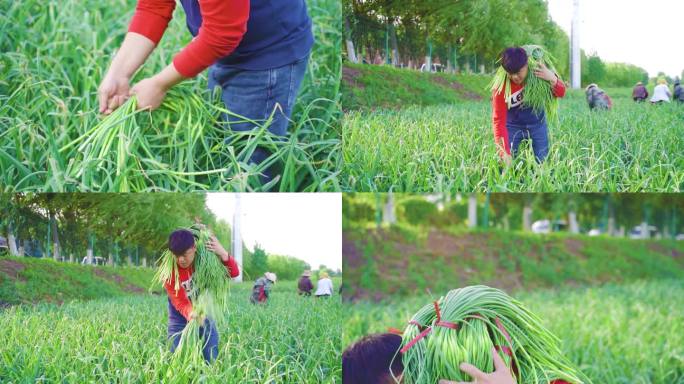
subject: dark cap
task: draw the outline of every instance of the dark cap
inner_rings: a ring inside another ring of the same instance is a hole
[[[176,255],[181,255],[189,249],[195,244],[195,239],[193,235],[189,230],[185,229],[176,230],[170,234],[168,242],[168,247],[171,252]]]
[[[513,74],[519,72],[528,62],[528,58],[527,54],[523,48],[519,47],[509,47],[504,50],[501,55],[501,64],[504,69],[509,73]]]

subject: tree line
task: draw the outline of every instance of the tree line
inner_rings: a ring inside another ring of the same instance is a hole
[[[173,230],[200,222],[208,226],[226,249],[230,251],[232,233],[230,224],[217,218],[206,206],[206,195],[199,193],[135,193],[131,194],[107,193],[17,193],[13,194],[0,194],[0,234],[7,242],[6,253],[15,256],[48,257],[58,261],[80,262],[84,256],[103,257],[108,265],[123,265],[152,266],[166,246],[168,237]],[[255,279],[268,269],[286,280],[298,277],[304,269],[311,269],[307,263],[294,257],[281,255],[270,255],[257,244],[253,252],[243,247],[243,270],[245,279]]]
[[[586,233],[593,232],[611,236],[625,235],[632,227],[652,228],[641,232],[643,237],[658,236],[671,239],[684,231],[684,197],[676,194],[622,193],[618,194],[580,193],[547,194],[519,193],[492,193],[488,194],[453,195],[447,194],[425,195],[395,194],[351,194],[343,196],[343,217],[345,226],[396,224],[443,227],[457,227],[530,231],[535,220],[549,220],[554,230],[575,233]]]
[[[531,44],[543,45],[555,59],[559,75],[565,79],[569,79],[570,38],[549,16],[546,2],[542,0],[521,0],[513,2],[502,0],[440,0],[427,2],[416,0],[344,0],[343,5],[343,23],[347,61],[355,63],[388,64],[399,67],[419,69],[422,63],[430,64],[438,63],[445,72],[492,72],[496,67],[499,53],[508,46]],[[582,80],[583,84],[598,83],[602,86],[632,86],[638,81],[648,82],[648,73],[644,69],[628,64],[604,63],[596,53],[588,55],[581,51]]]

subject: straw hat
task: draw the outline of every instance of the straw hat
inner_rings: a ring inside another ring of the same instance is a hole
[[[271,272],[266,272],[264,275],[266,278],[274,283],[276,282],[277,278],[276,274]]]
[[[326,272],[324,271],[320,273],[320,277],[321,279],[324,278],[329,278],[329,274]]]
[[[306,277],[310,277],[311,275],[311,271],[309,270],[305,270],[302,274],[302,276]]]

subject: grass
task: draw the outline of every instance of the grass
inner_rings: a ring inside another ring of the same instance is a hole
[[[308,0],[309,12],[313,19],[316,41],[287,136],[283,141],[267,133],[269,120],[255,122],[257,129],[250,133],[226,134],[228,128],[220,123],[221,112],[229,113],[218,97],[206,90],[206,72],[172,89],[160,109],[152,113],[122,111],[119,118],[105,119],[98,115],[96,90],[114,52],[120,45],[135,7],[134,0],[110,0],[102,3],[90,0],[85,3],[75,1],[19,4],[5,3],[0,7],[0,125],[0,183],[5,191],[185,191],[189,190],[286,191],[340,190],[338,176],[341,165],[339,86],[341,59],[340,3],[333,0]],[[161,43],[132,83],[154,74],[166,66],[176,52],[190,41],[180,6]],[[267,149],[273,154],[259,166],[250,165],[248,160],[258,145]],[[267,184],[260,176],[270,164],[281,177]]]
[[[684,189],[684,157],[679,155],[684,149],[681,138],[684,115],[684,106],[673,104],[654,107],[648,104],[635,104],[630,100],[630,89],[607,89],[614,101],[614,110],[606,112],[590,112],[582,92],[572,90],[559,104],[560,125],[549,126],[550,154],[543,164],[537,166],[531,149],[524,146],[521,155],[509,168],[503,169],[494,144],[491,123],[491,106],[487,97],[482,101],[441,101],[449,104],[422,106],[412,106],[410,102],[390,104],[388,108],[369,111],[365,109],[347,111],[343,123],[343,155],[345,167],[341,176],[343,191],[386,191],[419,192],[452,191],[549,192],[591,192],[600,191],[623,192],[674,192]],[[425,99],[418,92],[414,97],[421,105]],[[358,84],[351,92],[366,92]],[[445,91],[433,86],[435,91]]]
[[[55,261],[50,259],[38,259],[26,257],[12,257],[8,256],[0,258],[0,301],[9,304],[26,304],[42,302],[60,303],[72,300],[88,300],[106,297],[130,295],[132,293],[145,293],[155,272],[152,268],[131,267],[89,266]],[[154,290],[161,293],[161,287]]]
[[[681,279],[666,281],[639,281],[622,284],[609,284],[602,286],[571,288],[560,288],[535,291],[522,291],[512,295],[542,319],[543,325],[562,339],[561,348],[564,355],[595,383],[628,384],[684,384],[684,335],[681,331],[681,325],[684,321],[684,308],[680,299],[684,296],[684,284]],[[370,333],[387,332],[388,327],[403,329],[412,314],[432,298],[421,295],[416,297],[388,300],[381,303],[360,302],[348,305],[345,311],[345,321],[342,344],[345,348],[360,337]]]
[[[481,75],[455,75],[444,73],[435,74],[423,73],[417,71],[394,68],[390,66],[366,65],[345,63],[343,70],[342,93],[342,105],[344,110],[374,110],[380,108],[401,108],[411,105],[430,105],[461,102],[470,98],[486,98],[489,93],[486,88],[492,77]]]
[[[166,344],[167,297],[145,296],[132,296],[66,304],[62,306],[46,305],[31,307],[14,307],[4,311],[0,317],[0,345],[0,382],[121,382],[132,383],[155,382],[177,383],[204,382],[249,383],[341,383],[341,349],[340,345],[341,323],[341,304],[338,295],[329,300],[306,299],[297,296],[295,282],[277,283],[267,306],[254,306],[249,303],[251,284],[232,284],[227,313],[218,329],[220,334],[218,359],[211,365],[183,364],[171,357]]]
[[[552,287],[559,284],[580,285],[591,285],[609,282],[621,283],[644,279],[684,279],[684,243],[666,240],[634,240],[619,238],[576,236],[565,234],[538,235],[517,232],[446,230],[428,232],[418,229],[423,236],[407,235],[408,227],[382,230],[348,229],[344,232],[345,254],[346,295],[357,298],[372,299],[385,296],[409,296],[427,291],[440,292],[459,286],[482,284],[505,289],[531,289]]]

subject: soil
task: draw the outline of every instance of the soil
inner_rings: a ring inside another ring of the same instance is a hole
[[[345,85],[361,89],[365,89],[365,85],[356,79],[362,75],[362,71],[357,69],[347,67],[343,67],[342,72],[342,81]]]
[[[21,263],[11,260],[0,260],[0,272],[4,272],[7,276],[15,280],[26,281],[25,278],[19,276],[20,272],[25,269],[25,266]]]
[[[477,101],[481,101],[484,99],[481,95],[466,89],[465,89],[464,85],[458,82],[454,81],[447,80],[446,78],[439,76],[432,76],[431,80],[435,83],[448,87],[456,91],[463,97],[468,100]]]

